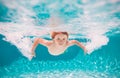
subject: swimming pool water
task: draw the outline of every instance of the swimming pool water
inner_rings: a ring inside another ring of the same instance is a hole
[[[14,78],[12,77],[19,78],[82,78],[80,77],[87,78],[119,78],[120,76],[120,9],[119,11],[120,4],[119,0],[94,0],[94,2],[87,0],[74,0],[76,1],[68,0],[70,1],[61,0],[53,1],[55,0],[43,1],[36,0],[17,1],[18,0],[12,1],[4,0],[0,0],[0,78]],[[48,32],[51,28],[47,25],[48,19],[52,16],[57,16],[62,19],[63,19],[64,23],[57,27],[53,27],[57,30],[65,30],[71,33],[70,35],[70,39],[74,39],[78,40],[84,44],[88,46],[85,46],[92,51],[88,54],[84,55],[83,50],[80,48],[76,46],[72,46],[67,49],[64,54],[61,55],[56,57],[54,56],[49,55],[47,48],[41,45],[38,45],[36,51],[36,57],[31,60],[29,60],[29,51],[31,42],[34,37],[40,37],[48,39],[50,39],[49,35],[40,35]],[[87,42],[91,42],[88,45]]]

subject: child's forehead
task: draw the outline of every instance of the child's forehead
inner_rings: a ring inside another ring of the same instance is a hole
[[[60,33],[55,36],[68,36],[66,34]]]
[[[67,38],[67,35],[63,34],[58,34],[54,37],[58,38],[57,37],[63,38]]]

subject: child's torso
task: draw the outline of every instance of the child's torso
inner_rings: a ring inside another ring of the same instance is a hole
[[[59,55],[63,53],[64,53],[64,52],[67,48],[68,46],[67,45],[61,46],[53,45],[49,45],[51,46],[48,46],[49,53],[53,55]]]

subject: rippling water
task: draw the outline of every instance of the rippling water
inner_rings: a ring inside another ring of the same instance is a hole
[[[120,78],[120,43],[119,45],[120,39],[120,0],[92,0],[94,1],[88,0],[56,0],[58,1],[50,0],[46,1],[42,0],[28,0],[24,1],[12,0],[13,1],[5,0],[0,0],[0,77],[4,78],[5,77],[21,77],[25,78],[27,77],[50,78],[76,78],[80,77],[87,78]],[[38,46],[36,51],[37,57],[31,60],[30,55],[30,50],[32,42],[34,38],[39,37],[43,38],[50,39],[49,32],[52,31],[67,31],[70,35],[69,40],[74,39],[78,40],[84,44],[88,50],[88,54],[84,55],[82,50],[76,46],[71,47],[66,50],[65,54],[55,57],[50,55],[45,47],[41,45]],[[51,20],[52,17],[52,22]]]

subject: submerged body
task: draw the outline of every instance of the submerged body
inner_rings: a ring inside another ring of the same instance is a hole
[[[52,44],[49,46],[47,46],[48,48],[49,53],[52,55],[59,55],[63,53],[67,48],[68,46],[67,45],[61,46],[50,43]],[[59,47],[59,48],[58,49],[58,47]]]
[[[53,55],[57,56],[58,55],[63,54],[66,49],[70,46],[75,45],[75,44],[82,48],[84,51],[85,53],[86,51],[86,50],[84,46],[79,42],[76,40],[68,40],[68,34],[65,32],[53,32],[52,35],[52,40],[47,40],[40,38],[36,38],[32,47],[32,57],[35,56],[35,52],[34,52],[37,45],[40,44],[41,44],[47,47],[50,54]]]

